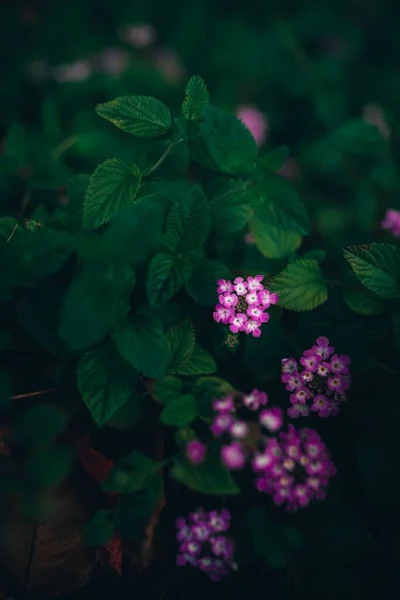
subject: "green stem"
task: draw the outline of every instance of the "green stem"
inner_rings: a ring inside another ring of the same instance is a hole
[[[73,134],[68,137],[61,142],[55,149],[52,154],[53,159],[56,160],[65,152],[76,143],[78,138],[75,134]]]
[[[156,172],[166,159],[172,151],[178,144],[184,140],[184,138],[179,138],[178,140],[172,141],[171,142],[164,152],[154,165],[144,174],[143,179],[146,179]]]

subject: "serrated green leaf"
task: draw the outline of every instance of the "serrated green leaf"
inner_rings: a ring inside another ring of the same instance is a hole
[[[190,463],[185,459],[177,460],[170,472],[171,477],[183,485],[196,492],[211,495],[231,495],[238,494],[240,490],[229,471],[221,462],[219,454],[219,446],[216,444],[210,444],[207,449],[206,459],[202,464],[195,466]]]
[[[84,542],[89,546],[100,547],[106,544],[114,535],[115,519],[115,515],[113,511],[104,509],[101,509],[96,511],[89,521],[86,525],[84,531]]]
[[[166,230],[163,240],[164,247],[171,252],[182,253],[197,248],[203,244],[207,238],[210,228],[210,208],[203,191],[199,185],[192,187],[189,193],[176,199],[168,216]]]
[[[135,200],[141,184],[141,175],[140,171],[136,165],[129,166],[119,159],[109,159],[100,164],[91,176],[85,196],[83,211],[83,227],[88,230],[96,229],[108,222],[123,208],[132,205]]]
[[[155,307],[163,304],[173,297],[186,283],[190,277],[194,266],[190,260],[184,256],[179,257],[167,252],[163,252],[156,255],[152,260],[149,266],[147,281],[147,296],[150,306]]]
[[[119,320],[125,318],[129,311],[129,297],[135,285],[135,278],[133,270],[124,264],[92,260],[86,262],[71,283],[65,299],[61,314],[60,336],[71,351],[80,351],[95,343],[100,342],[117,324]]]
[[[383,310],[382,304],[375,298],[364,290],[343,289],[343,298],[346,304],[350,309],[359,314],[365,316],[370,316],[380,314]]]
[[[152,394],[153,398],[162,404],[167,404],[171,400],[180,395],[182,388],[182,384],[181,380],[172,376],[168,376],[163,379],[159,381],[154,381],[152,388]]]
[[[84,354],[79,361],[77,372],[77,387],[93,419],[98,427],[103,427],[122,406],[129,401],[138,379],[138,374],[117,355],[111,344],[107,344]]]
[[[215,107],[209,107],[204,110],[201,132],[205,140],[207,149],[213,160],[221,172],[234,175],[242,173],[246,173],[253,170],[258,151],[257,146],[252,135],[249,131],[238,118]]]
[[[185,121],[188,149],[192,160],[206,168],[215,171],[220,171],[219,167],[211,155],[207,145],[207,141],[202,131],[202,126],[200,122],[194,121]]]
[[[157,464],[147,456],[138,450],[135,450],[127,456],[116,461],[111,471],[101,486],[103,491],[110,492],[128,493],[137,491],[145,488],[155,472]]]
[[[326,259],[327,253],[325,250],[319,249],[312,249],[303,253],[301,258],[315,260],[321,263]]]
[[[290,264],[280,273],[271,280],[269,287],[271,291],[276,292],[279,296],[279,305],[285,308],[296,311],[305,311],[314,309],[324,303],[327,299],[327,287],[322,275],[320,267],[317,261],[306,259],[299,259],[294,263]]]
[[[14,431],[15,439],[20,443],[27,446],[41,445],[45,445],[55,439],[64,431],[68,424],[69,420],[67,413],[57,406],[52,404],[47,404],[26,410],[19,414],[16,420]]]
[[[258,168],[262,177],[265,178],[269,178],[273,176],[282,166],[285,161],[289,155],[289,149],[285,146],[281,146],[265,154],[259,158],[258,163]]]
[[[164,134],[171,127],[171,115],[169,110],[162,102],[155,98],[147,96],[123,96],[115,99],[111,101],[97,106],[96,111],[98,115],[114,124],[118,128],[135,136],[140,137],[157,137]]]
[[[231,279],[231,274],[227,267],[221,263],[213,260],[206,259],[196,266],[190,278],[185,287],[189,295],[199,304],[205,306],[215,306],[217,299],[217,283],[218,279]]]
[[[196,417],[197,413],[195,399],[190,395],[180,395],[170,399],[164,408],[160,416],[161,422],[167,425],[178,427],[187,427]]]
[[[165,376],[170,357],[169,349],[161,320],[150,311],[142,310],[137,313],[136,317],[125,322],[121,323],[113,335],[117,347],[123,358],[134,367],[138,372],[143,374],[148,377],[158,379]]]
[[[188,82],[186,87],[184,100],[182,106],[182,114],[187,119],[200,119],[204,110],[209,105],[209,94],[205,83],[201,77],[197,76],[192,76]]]
[[[286,257],[297,250],[301,246],[302,240],[301,234],[292,231],[288,231],[269,225],[255,217],[252,217],[249,228],[252,235],[256,246],[263,256],[272,259],[281,259]]]
[[[245,225],[249,222],[254,212],[251,205],[252,199],[252,191],[247,182],[238,180],[226,179],[213,181],[213,187],[210,204],[211,220],[212,226],[221,233],[234,233],[242,230]]]
[[[212,356],[198,344],[196,344],[189,361],[185,361],[176,367],[176,372],[180,375],[184,375],[188,376],[212,374],[217,370],[217,366]]]
[[[195,334],[191,322],[186,320],[170,329],[167,333],[167,339],[170,349],[171,362],[167,371],[171,374],[175,374],[184,364],[189,363],[195,348]]]
[[[344,257],[350,265],[355,275],[367,289],[385,298],[396,298],[400,297],[400,249],[392,245],[380,243],[374,243],[369,245],[353,246],[344,248]]]

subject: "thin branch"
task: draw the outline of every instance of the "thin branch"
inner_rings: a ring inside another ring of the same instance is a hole
[[[176,146],[184,140],[184,138],[179,138],[178,140],[172,141],[161,156],[153,166],[145,173],[144,178],[147,178],[146,179],[152,175],[155,171],[157,171],[172,151],[175,146]]]
[[[62,154],[64,153],[77,142],[78,138],[75,134],[73,134],[68,137],[61,142],[54,150],[52,154],[53,159],[56,160],[61,157]]]
[[[21,204],[19,212],[17,219],[17,222],[14,227],[11,233],[6,241],[7,243],[11,241],[11,240],[14,236],[19,225],[22,219],[29,204],[31,198],[30,191],[26,192],[21,201]]]
[[[62,388],[50,388],[52,389],[43,390],[17,395],[11,397],[11,400],[16,400],[33,397],[44,395],[60,391],[64,391],[63,390]]]

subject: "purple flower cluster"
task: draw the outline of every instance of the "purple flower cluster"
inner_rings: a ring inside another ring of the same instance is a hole
[[[278,296],[265,288],[262,283],[264,275],[257,275],[254,277],[248,277],[246,282],[239,276],[232,282],[229,280],[218,280],[217,292],[219,296],[213,315],[214,320],[225,324],[229,324],[230,331],[235,334],[242,332],[253,335],[253,337],[260,337],[261,333],[261,325],[269,320],[269,315],[266,311],[270,306],[278,303]]]
[[[328,484],[330,478],[336,474],[336,469],[321,438],[315,431],[306,428],[298,431],[290,424],[287,433],[281,432],[278,437],[265,440],[265,445],[262,451],[254,454],[252,462],[253,471],[257,474],[256,486],[258,491],[271,495],[276,505],[286,505],[287,510],[294,511],[309,504],[311,499],[323,499],[326,495],[325,489]]]
[[[204,572],[214,581],[218,581],[229,573],[229,570],[237,570],[237,565],[233,559],[234,548],[232,542],[224,535],[230,528],[231,513],[225,509],[219,511],[215,510],[208,512],[200,509],[193,513],[189,514],[188,518],[179,517],[176,521],[177,533],[176,538],[179,543],[179,553],[176,558],[178,566],[189,565]]]
[[[349,356],[335,353],[335,348],[329,345],[329,340],[325,337],[318,337],[311,349],[305,350],[300,360],[300,367],[294,358],[288,358],[282,359],[282,373],[281,380],[285,385],[286,390],[291,392],[290,399],[291,407],[286,411],[291,418],[296,418],[309,415],[309,409],[322,417],[334,416],[338,415],[340,403],[346,400],[346,394],[351,382],[349,367],[351,360]]]
[[[392,209],[388,209],[385,214],[385,216],[381,223],[381,228],[387,230],[397,237],[400,237],[400,211]]]

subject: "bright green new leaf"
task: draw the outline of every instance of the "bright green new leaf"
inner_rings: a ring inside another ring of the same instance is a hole
[[[64,410],[54,404],[46,404],[25,410],[18,415],[15,425],[14,432],[15,437],[18,442],[26,446],[45,445],[55,439],[64,431],[68,424],[69,420],[68,416]]]
[[[205,259],[196,266],[190,278],[185,287],[189,295],[199,304],[205,306],[215,306],[217,299],[217,283],[218,279],[231,279],[231,274],[227,267],[221,263],[213,260]]]
[[[196,344],[192,354],[188,362],[184,361],[180,365],[176,367],[176,374],[190,376],[212,374],[217,370],[217,366],[212,356],[198,344]]]
[[[396,298],[400,297],[400,248],[388,244],[378,243],[374,243],[369,245],[353,246],[346,247],[344,250],[344,257],[350,265],[355,275],[367,289],[385,298]]]
[[[182,253],[199,247],[206,241],[210,227],[210,208],[203,191],[200,186],[196,185],[190,189],[189,193],[176,199],[168,216],[166,228],[166,233],[163,238],[163,244],[165,248],[171,252]]]
[[[184,100],[182,106],[182,114],[187,119],[197,119],[201,118],[205,108],[209,105],[209,94],[205,83],[201,77],[197,76],[192,76],[188,82],[186,87]]]
[[[99,428],[104,426],[108,421],[131,397],[138,379],[138,375],[133,368],[118,356],[110,343],[84,354],[79,361],[77,372],[77,385],[80,393],[94,421]]]
[[[318,261],[306,259],[299,259],[294,263],[290,264],[280,273],[271,280],[269,287],[271,291],[276,292],[279,296],[279,305],[290,310],[299,311],[306,311],[314,309],[324,303],[327,299],[327,286],[322,275]]]
[[[161,320],[150,311],[146,310],[140,310],[134,318],[121,323],[113,335],[117,347],[123,358],[129,363],[133,365],[138,372],[143,374],[148,377],[158,379],[165,376],[170,357],[169,349]]]
[[[178,395],[168,401],[161,414],[161,422],[167,425],[178,427],[186,427],[196,418],[197,414],[195,399],[190,395]]]
[[[157,464],[147,456],[136,449],[127,456],[116,461],[110,473],[101,486],[104,491],[109,492],[129,493],[144,489],[155,472]]]
[[[156,255],[152,260],[149,266],[147,281],[147,296],[150,306],[154,307],[164,304],[176,294],[186,283],[190,277],[194,266],[190,260],[184,256],[175,256],[168,252],[163,252]]]
[[[83,209],[83,227],[88,230],[96,229],[108,222],[123,208],[132,205],[140,188],[141,182],[141,175],[140,171],[136,165],[129,166],[119,159],[109,159],[100,164],[91,176],[85,197]]]
[[[248,172],[253,170],[258,150],[253,137],[249,131],[241,121],[236,117],[216,107],[207,107],[204,112],[204,119],[201,128],[202,134],[206,143],[207,149],[212,158],[221,172],[234,175]]]
[[[123,96],[103,104],[97,106],[96,111],[98,115],[114,124],[118,128],[135,136],[140,137],[157,137],[164,134],[171,127],[171,115],[169,109],[159,100],[155,98],[147,96]]]
[[[84,531],[84,541],[89,546],[100,547],[106,544],[114,535],[115,519],[115,515],[113,511],[104,509],[101,509],[96,511],[89,521],[86,525]]]
[[[343,298],[348,307],[355,312],[364,316],[370,316],[379,314],[384,310],[381,302],[371,294],[364,290],[348,289],[343,289]]]
[[[242,230],[251,218],[254,212],[252,206],[252,191],[248,183],[240,180],[226,179],[221,179],[213,182],[213,186],[211,193],[210,209],[212,226],[220,233],[234,233]]]
[[[169,374],[175,374],[185,365],[187,365],[190,361],[195,348],[195,334],[191,323],[188,319],[171,328],[167,333],[167,338],[170,350],[171,361],[168,370]]]
[[[185,459],[176,460],[170,472],[171,476],[177,481],[183,485],[194,491],[208,495],[231,495],[238,494],[240,490],[228,469],[225,468],[220,459],[219,452],[219,446],[215,444],[210,444],[207,449],[206,460],[201,464],[196,466],[191,464]]]

